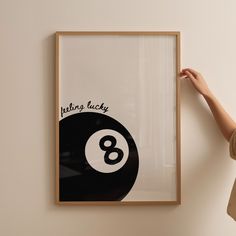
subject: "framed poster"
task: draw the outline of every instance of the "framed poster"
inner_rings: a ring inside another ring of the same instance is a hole
[[[180,70],[180,32],[56,32],[56,39],[56,195],[57,203],[62,204],[180,204],[180,124],[179,83],[177,77]]]

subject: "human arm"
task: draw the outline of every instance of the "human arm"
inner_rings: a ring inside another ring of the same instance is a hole
[[[229,141],[233,133],[236,128],[236,124],[235,122],[225,110],[208,87],[208,86],[203,77],[200,73],[192,69],[188,68],[187,69],[183,69],[180,74],[182,78],[185,78],[190,80],[196,90],[203,96],[207,103],[215,119],[218,126],[226,140]]]

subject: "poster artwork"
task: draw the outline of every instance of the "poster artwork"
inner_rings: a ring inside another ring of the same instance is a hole
[[[57,32],[56,37],[56,85],[57,89],[56,140],[56,198],[58,204],[147,204],[180,204],[180,160],[178,86],[176,76],[179,70],[179,32]]]

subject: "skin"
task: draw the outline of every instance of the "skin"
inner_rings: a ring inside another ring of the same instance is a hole
[[[193,86],[196,90],[199,93],[203,96],[207,103],[212,113],[221,132],[227,141],[229,141],[231,136],[233,132],[236,128],[236,124],[235,122],[225,110],[216,98],[209,88],[207,84],[202,75],[198,72],[190,68],[187,68],[182,70],[180,74],[181,78],[182,79],[186,79],[190,80]]]

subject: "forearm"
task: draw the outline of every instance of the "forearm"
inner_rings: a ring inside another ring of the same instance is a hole
[[[209,94],[203,95],[203,96],[205,99],[210,108],[214,118],[215,118],[216,122],[220,129],[224,137],[229,141],[230,138],[234,130],[235,128],[236,130],[236,124],[232,118],[230,116],[224,109],[222,106],[211,92],[207,93]]]

